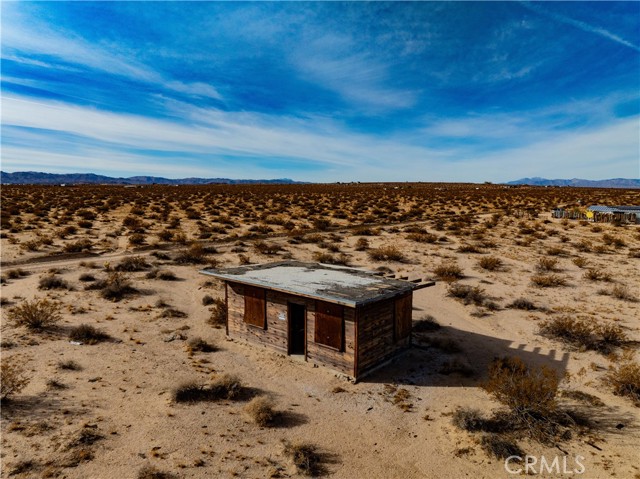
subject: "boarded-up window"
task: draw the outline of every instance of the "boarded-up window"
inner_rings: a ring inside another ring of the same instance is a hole
[[[343,307],[335,304],[321,301],[316,301],[315,330],[315,342],[332,348],[341,351],[343,340]]]
[[[261,288],[249,286],[245,286],[244,296],[245,300],[244,321],[247,324],[265,329],[266,323],[265,319],[266,317],[266,311],[265,290]]]
[[[394,328],[394,339],[397,341],[405,338],[410,334],[412,326],[412,293],[398,298],[395,301]]]

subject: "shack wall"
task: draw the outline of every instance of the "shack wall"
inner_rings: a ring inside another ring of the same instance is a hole
[[[228,314],[227,323],[227,334],[232,338],[245,340],[253,344],[260,345],[274,349],[284,354],[288,354],[288,333],[289,329],[288,302],[305,305],[306,309],[306,359],[331,368],[354,377],[355,341],[355,308],[344,307],[344,330],[342,351],[338,351],[314,342],[316,301],[308,298],[266,289],[266,329],[255,327],[244,323],[244,296],[245,288],[243,284],[227,282],[226,288]]]
[[[358,309],[357,314],[358,327],[357,332],[357,370],[355,376],[358,377],[374,368],[381,363],[391,358],[394,354],[410,345],[410,334],[403,338],[396,339],[395,321],[396,308],[395,304],[397,297],[368,304]]]

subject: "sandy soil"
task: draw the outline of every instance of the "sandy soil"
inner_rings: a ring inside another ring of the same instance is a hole
[[[284,451],[285,443],[307,442],[318,446],[327,475],[338,478],[508,478],[503,461],[488,457],[479,444],[479,434],[462,431],[452,425],[451,414],[459,407],[477,408],[487,413],[500,407],[480,386],[492,357],[516,355],[530,364],[551,366],[567,378],[561,388],[589,393],[605,403],[591,412],[603,425],[597,433],[567,441],[561,446],[567,457],[584,456],[585,478],[640,477],[637,452],[640,445],[639,410],[628,398],[615,396],[603,378],[608,368],[621,362],[622,348],[609,357],[594,351],[579,351],[538,334],[541,321],[562,313],[620,325],[630,339],[625,348],[634,352],[640,339],[640,303],[599,293],[624,284],[632,297],[640,298],[640,261],[630,253],[640,247],[640,231],[637,226],[618,227],[552,220],[546,214],[536,219],[501,218],[494,227],[485,227],[492,217],[483,214],[464,236],[435,230],[432,220],[417,223],[446,241],[420,243],[407,239],[406,226],[385,227],[376,235],[365,237],[372,247],[394,244],[407,255],[403,262],[373,262],[366,252],[354,250],[359,237],[350,230],[317,233],[350,257],[350,264],[373,270],[381,266],[412,278],[435,278],[434,270],[442,261],[455,260],[465,272],[461,283],[481,287],[499,307],[496,311],[463,303],[449,296],[446,281],[414,293],[414,321],[431,314],[443,328],[413,337],[415,346],[389,365],[356,384],[333,371],[226,338],[223,330],[207,324],[211,307],[202,305],[203,296],[221,297],[223,289],[197,272],[202,265],[181,265],[152,255],[154,247],[135,251],[124,237],[108,237],[114,226],[108,221],[96,221],[88,237],[104,243],[94,257],[48,257],[46,247],[27,253],[17,243],[2,239],[3,275],[20,268],[26,275],[5,281],[2,287],[2,357],[21,356],[31,380],[26,388],[2,406],[2,473],[4,477],[133,478],[147,465],[183,478],[236,477],[299,477],[299,473]],[[272,398],[283,419],[276,427],[258,427],[244,411],[246,400],[183,404],[172,401],[172,390],[187,380],[206,382],[223,373],[236,374],[252,393]],[[127,256],[143,256],[151,265],[172,271],[179,280],[146,279],[147,271],[127,273],[139,293],[115,303],[102,298],[98,291],[85,291],[80,274],[106,278],[105,265],[111,269]],[[274,256],[254,252],[251,240],[218,241],[213,256],[220,266],[238,266],[241,253],[258,263],[287,258],[312,261],[315,253],[328,251],[315,243],[295,242],[282,235],[268,239],[285,249]],[[11,323],[6,312],[23,301],[46,297],[64,305],[60,327],[35,333]],[[557,272],[568,281],[565,287],[539,288],[530,283],[540,257],[549,257],[549,248],[559,248]],[[67,332],[79,324],[92,324],[112,338],[95,345],[71,343]],[[578,257],[612,275],[612,281],[590,281],[573,261]],[[39,280],[53,270],[72,286],[72,290],[38,290]],[[525,439],[519,445],[529,454],[551,458],[564,452]],[[579,252],[576,247],[583,239],[602,246],[604,234],[623,239],[624,246],[605,245],[596,252]],[[188,353],[186,342],[198,336],[219,347],[214,353]],[[455,340],[461,351],[448,354],[420,340],[425,337]],[[502,258],[505,266],[499,271],[485,271],[477,265],[479,258],[490,255]],[[527,298],[542,309],[524,311],[506,307],[515,298]],[[453,362],[473,370],[473,375],[443,374],[443,365]],[[459,252],[460,244],[483,242],[482,253]],[[161,317],[168,305],[186,314],[182,318]],[[404,388],[409,394],[403,402],[394,405],[394,394]],[[81,370],[62,370],[59,363],[74,360]],[[34,232],[26,231],[16,235],[24,243]],[[173,258],[177,247],[170,246],[163,253]]]

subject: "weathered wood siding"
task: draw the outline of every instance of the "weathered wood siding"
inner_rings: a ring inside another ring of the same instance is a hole
[[[390,358],[399,350],[410,345],[410,332],[403,331],[406,336],[394,339],[394,322],[397,309],[411,308],[412,300],[412,293],[407,297],[406,295],[366,305],[358,309],[357,313],[358,329],[358,335],[357,339],[358,349],[356,378],[382,362]]]
[[[354,375],[355,344],[355,309],[344,307],[344,331],[342,352],[314,343],[315,327],[315,300],[266,289],[266,328],[264,329],[249,325],[244,322],[245,292],[245,286],[238,283],[227,283],[228,325],[228,335],[233,338],[245,340],[254,344],[272,348],[287,355],[288,351],[288,302],[304,304],[306,308],[306,359],[331,368],[352,376]]]

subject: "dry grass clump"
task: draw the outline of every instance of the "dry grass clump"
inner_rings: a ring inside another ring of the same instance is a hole
[[[91,282],[96,281],[96,277],[92,274],[88,273],[84,273],[80,275],[78,279],[82,282]]]
[[[317,476],[323,474],[323,469],[321,466],[321,455],[319,454],[315,445],[307,443],[294,443],[296,444],[286,443],[284,453],[290,457],[299,473],[308,476]]]
[[[387,245],[376,248],[370,249],[368,253],[369,258],[374,261],[389,261],[402,262],[406,260],[405,256],[396,246],[392,245]]]
[[[504,267],[504,263],[502,259],[498,257],[494,256],[487,256],[480,259],[477,264],[481,268],[488,271],[499,271]]]
[[[41,330],[55,326],[62,318],[60,311],[60,304],[52,301],[45,298],[41,299],[36,298],[31,301],[25,301],[9,310],[8,315],[9,320],[16,326],[24,326],[29,329],[36,331]]]
[[[187,340],[187,348],[188,352],[214,352],[218,349],[214,345],[199,337],[195,337]]]
[[[173,390],[173,400],[178,403],[185,402],[189,403],[207,401],[214,401],[226,399],[230,400],[238,398],[242,391],[242,386],[240,380],[235,376],[227,374],[223,374],[217,378],[210,384],[201,384],[192,382],[184,383]]]
[[[313,260],[319,263],[329,264],[344,265],[348,265],[350,261],[349,256],[343,253],[336,255],[330,253],[324,252],[315,252],[313,255]]]
[[[179,279],[172,271],[165,269],[154,269],[150,271],[144,276],[148,279],[158,279],[164,281],[175,281]]]
[[[147,269],[151,266],[147,262],[144,257],[140,256],[134,256],[125,258],[114,268],[116,271],[133,272],[142,271]]]
[[[201,244],[197,243],[193,243],[190,247],[180,250],[174,259],[174,262],[181,264],[202,264],[207,262],[207,259],[210,253],[210,251],[204,248]]]
[[[164,318],[184,318],[188,317],[187,313],[184,312],[180,310],[173,308],[167,308],[162,311],[162,312],[159,316],[159,317]]]
[[[498,307],[486,294],[483,288],[458,283],[454,283],[449,286],[447,294],[450,296],[460,300],[466,305],[473,304],[477,306],[483,306],[489,309],[494,310],[498,308]]]
[[[438,279],[449,282],[455,281],[460,279],[464,277],[462,270],[456,262],[452,261],[444,261],[434,269],[434,273]]]
[[[171,473],[159,470],[155,466],[147,465],[140,469],[137,475],[137,479],[176,479],[177,476]]]
[[[627,341],[627,337],[623,330],[618,326],[614,324],[600,324],[587,321],[583,319],[579,319],[569,316],[561,316],[543,322],[540,327],[541,334],[564,342],[582,350],[593,350],[604,354],[608,354],[615,348]]]
[[[274,255],[278,253],[284,249],[281,246],[275,243],[270,243],[263,241],[256,241],[253,245],[254,250],[259,254],[270,255]]]
[[[584,268],[588,263],[586,259],[583,257],[577,257],[572,260],[572,261],[574,264],[580,268]]]
[[[637,302],[637,298],[631,293],[626,285],[618,284],[611,289],[611,294],[614,298],[631,302]]]
[[[539,309],[532,301],[525,298],[519,298],[515,300],[506,306],[509,308],[530,311]]]
[[[459,246],[457,251],[461,253],[481,253],[483,252],[481,248],[478,245],[466,243],[464,243]]]
[[[611,282],[612,278],[611,274],[598,268],[590,268],[584,273],[583,277],[588,280],[592,281],[596,281]]]
[[[567,282],[566,278],[560,275],[554,274],[539,274],[532,276],[531,281],[535,286],[542,287],[551,287],[566,286]]]
[[[38,289],[44,290],[63,289],[70,289],[69,285],[64,279],[59,277],[54,274],[49,274],[40,278],[38,285]]]
[[[69,333],[69,337],[72,341],[76,341],[85,344],[96,344],[103,341],[110,339],[109,335],[91,325],[86,324],[82,324],[72,328]]]
[[[19,356],[9,356],[3,355],[2,361],[0,363],[0,401],[6,401],[13,395],[23,390],[29,382],[30,378],[25,373],[24,363]]]
[[[90,289],[101,289],[101,296],[105,299],[111,300],[117,302],[127,296],[134,294],[138,292],[135,288],[131,286],[131,283],[126,276],[119,272],[115,272],[110,274],[108,278],[105,280],[100,281],[93,285],[92,285]]]
[[[23,277],[27,276],[31,273],[20,268],[16,268],[18,269],[12,269],[7,271],[5,275],[7,279],[19,279]]]
[[[431,244],[436,243],[438,239],[437,235],[431,233],[419,232],[415,232],[407,235],[407,240],[414,241],[420,243],[426,243]]]
[[[254,423],[261,427],[265,427],[272,426],[279,414],[275,411],[273,402],[267,398],[261,396],[253,398],[245,407],[244,410]]]
[[[90,240],[86,239],[82,239],[75,242],[68,243],[63,247],[63,251],[67,253],[78,253],[83,251],[87,251],[93,248],[93,244]]]
[[[63,361],[59,361],[57,364],[58,369],[70,371],[77,371],[82,370],[82,368],[80,364],[73,360],[67,360]]]
[[[217,328],[220,328],[226,324],[227,320],[227,309],[226,304],[224,300],[217,297],[213,302],[212,308],[210,308],[211,314],[208,319],[207,323]]]
[[[537,272],[550,272],[559,271],[558,264],[558,260],[555,258],[543,257],[538,260],[536,267]]]
[[[441,326],[434,317],[430,315],[426,315],[418,320],[413,322],[412,330],[417,333],[437,331],[441,328]]]
[[[626,397],[632,400],[637,407],[640,407],[640,364],[633,362],[627,362],[616,367],[612,366],[606,376],[606,380],[609,385],[613,387],[613,391],[615,395]]]

